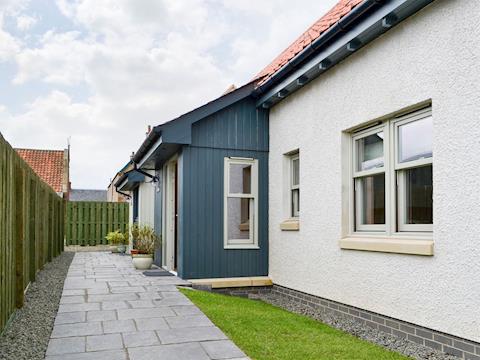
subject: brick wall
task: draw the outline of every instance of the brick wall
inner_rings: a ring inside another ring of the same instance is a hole
[[[416,343],[468,360],[480,360],[480,343],[474,342],[447,334],[392,318],[322,298],[287,288],[274,284],[271,290],[274,293],[280,294],[305,305],[325,311],[334,315],[346,317],[362,324],[384,332],[401,338],[405,338]]]

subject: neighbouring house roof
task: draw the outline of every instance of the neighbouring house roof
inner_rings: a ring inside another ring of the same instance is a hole
[[[102,190],[82,189],[72,189],[70,193],[70,196],[69,200],[72,201],[88,201],[103,202],[107,201],[107,190]]]
[[[262,84],[268,81],[271,77],[275,73],[315,40],[343,17],[352,11],[351,10],[364,0],[340,0],[334,7],[319,19],[269,64],[254,78],[259,79],[259,84]]]
[[[59,193],[63,191],[64,169],[64,150],[53,150],[31,149],[23,149],[17,148],[16,151],[22,157],[41,179],[53,188],[55,192]]]

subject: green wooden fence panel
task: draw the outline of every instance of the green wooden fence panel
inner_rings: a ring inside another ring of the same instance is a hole
[[[66,220],[65,224],[66,230],[66,245],[94,246],[107,244],[105,237],[110,231],[120,230],[122,232],[126,231],[128,224],[128,213],[129,209],[127,203],[99,202],[68,202],[66,206]]]
[[[17,308],[22,307],[24,300],[24,292],[29,283],[35,280],[36,274],[46,263],[63,251],[64,237],[63,233],[64,215],[64,202],[49,185],[43,182],[0,134],[0,332],[3,330]]]

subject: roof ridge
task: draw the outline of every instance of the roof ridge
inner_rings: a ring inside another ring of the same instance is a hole
[[[67,149],[59,149],[61,150],[53,149],[46,149],[28,148],[22,148],[16,147],[13,149],[18,150],[36,151],[51,152],[63,152]]]

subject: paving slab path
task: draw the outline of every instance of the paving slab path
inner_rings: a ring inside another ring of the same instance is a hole
[[[178,291],[176,285],[189,285],[186,281],[174,276],[160,277],[148,277],[133,268],[130,257],[106,252],[80,252],[75,254],[66,278],[58,312],[46,354],[46,360],[144,360],[163,359],[174,360],[247,359],[246,355],[215,326],[191,301]]]

